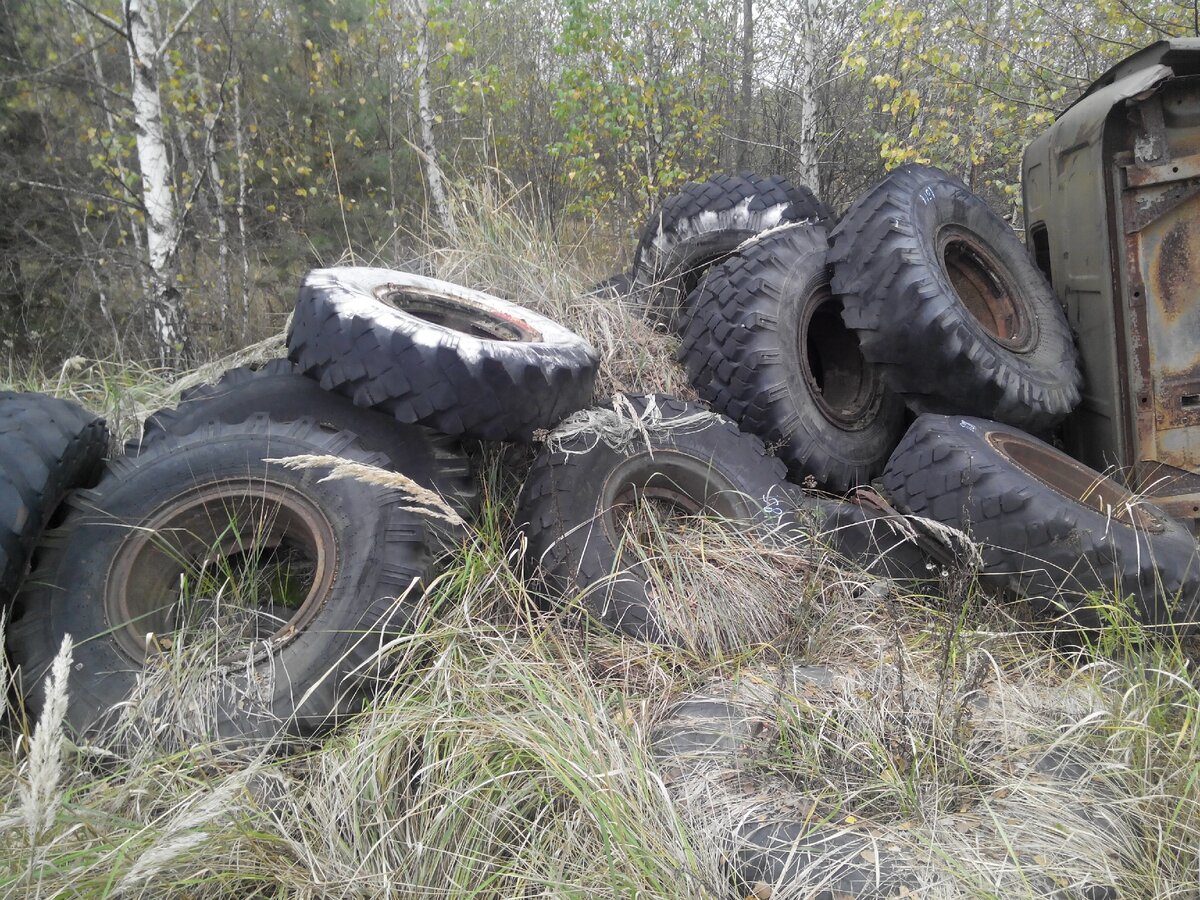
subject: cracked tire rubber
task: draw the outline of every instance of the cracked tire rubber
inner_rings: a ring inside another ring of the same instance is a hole
[[[478,510],[478,485],[471,473],[469,461],[456,440],[423,427],[403,424],[383,413],[361,409],[340,396],[324,390],[313,379],[303,376],[289,359],[275,359],[256,368],[248,366],[227,370],[215,384],[204,384],[184,391],[177,407],[159,410],[146,419],[140,440],[128,441],[125,452],[135,456],[169,435],[187,435],[213,420],[231,424],[262,412],[277,422],[309,418],[338,431],[353,432],[364,449],[387,455],[387,466],[442,496],[464,519],[470,520]]]
[[[841,320],[842,301],[830,292],[825,259],[828,246],[824,228],[800,224],[781,228],[749,242],[710,273],[691,298],[691,316],[677,352],[701,398],[774,447],[797,483],[810,474],[822,488],[839,494],[868,481],[879,472],[903,434],[903,401],[886,389],[876,369],[862,356],[856,335]]]
[[[650,217],[643,230],[635,255],[632,271],[634,305],[650,322],[678,332],[687,324],[689,295],[700,283],[705,273],[750,237],[781,224],[800,221],[827,222],[833,219],[833,211],[806,187],[793,185],[781,176],[763,176],[747,173],[738,175],[719,175],[705,182],[689,182]]]
[[[382,644],[413,629],[419,614],[420,583],[430,583],[438,541],[446,537],[397,490],[351,478],[323,481],[329,468],[287,469],[269,459],[309,454],[332,455],[378,466],[386,457],[362,450],[352,434],[330,430],[309,419],[281,424],[260,414],[240,423],[210,423],[189,434],[158,439],[139,456],[114,458],[95,489],[74,492],[65,521],[43,537],[37,566],[17,599],[6,642],[28,707],[36,717],[44,702],[43,678],[66,633],[76,643],[66,719],[76,733],[98,737],[114,706],[128,698],[145,663],[148,631],[164,646],[175,632],[175,608],[182,579],[204,585],[199,570],[207,559],[209,573],[225,564],[234,584],[246,584],[257,573],[259,586],[242,632],[253,639],[251,659],[244,646],[227,650],[211,695],[203,698],[206,718],[196,738],[261,739],[281,734],[310,736],[357,709],[377,675],[370,657]],[[199,586],[184,609],[200,630],[212,627],[205,615],[216,608]],[[233,588],[210,586],[227,612],[237,600]],[[259,553],[248,552],[257,531]]]
[[[0,609],[6,607],[21,583],[36,542],[70,489],[94,485],[108,447],[109,434],[104,421],[74,403],[41,394],[0,391]]]
[[[754,436],[740,432],[733,422],[693,404],[661,395],[625,396],[635,414],[648,421],[649,446],[636,432],[622,450],[612,448],[593,430],[566,436],[557,447],[547,446],[533,463],[521,494],[518,517],[527,536],[527,559],[530,571],[537,572],[550,592],[561,597],[581,590],[587,610],[604,625],[638,639],[669,645],[674,641],[656,615],[646,587],[651,575],[633,553],[621,549],[625,532],[619,520],[644,496],[663,501],[691,515],[710,511],[732,521],[774,529],[784,522],[785,511],[793,507],[792,489],[784,481],[786,470]]]
[[[919,417],[891,457],[882,479],[897,508],[964,530],[983,546],[984,578],[1008,588],[1043,611],[1061,611],[1073,625],[1094,631],[1109,623],[1094,597],[1115,592],[1121,600],[1132,598],[1131,616],[1148,627],[1173,625],[1183,631],[1193,631],[1200,606],[1200,560],[1195,539],[1184,526],[1105,477],[1016,428],[978,418],[926,415]]]
[[[357,406],[386,412],[401,422],[426,425],[442,433],[491,440],[529,440],[535,430],[554,427],[564,416],[591,403],[597,364],[597,353],[581,338],[554,321],[505,300],[450,283],[386,269],[351,267],[310,271],[304,278],[288,338],[288,354],[303,373],[318,380],[323,388],[351,398]]]
[[[878,366],[885,380],[916,413],[981,415],[1034,432],[1044,432],[1069,413],[1080,401],[1082,382],[1077,353],[1066,317],[1052,290],[1009,226],[957,179],[935,168],[908,164],[892,172],[851,206],[831,235],[832,289],[843,298],[845,324],[858,332],[863,355]]]

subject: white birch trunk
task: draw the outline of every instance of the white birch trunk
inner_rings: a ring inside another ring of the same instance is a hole
[[[220,103],[216,113],[208,112],[208,94],[198,49],[193,48],[193,67],[201,106],[205,111],[205,136],[203,150],[208,171],[208,182],[218,234],[218,277],[220,300],[220,318],[223,330],[228,334],[230,330],[232,292],[229,265],[229,233],[224,186],[216,152],[216,131],[224,103]]]
[[[800,0],[799,51],[797,55],[796,80],[800,95],[800,109],[797,142],[797,179],[815,192],[819,192],[819,149],[817,136],[818,50],[817,36],[819,32],[822,7],[820,0]]]
[[[241,93],[240,89],[242,74],[240,66],[233,81],[234,122],[235,146],[237,159],[238,181],[236,212],[238,227],[242,274],[241,285],[241,340],[245,344],[249,331],[249,283],[250,279],[246,227],[246,208],[247,188],[246,161],[242,133]]]
[[[164,366],[175,367],[188,363],[191,354],[190,337],[183,300],[176,285],[179,224],[174,195],[171,161],[163,130],[161,98],[157,82],[158,52],[146,10],[155,0],[123,0],[131,68],[132,92],[138,162],[142,180],[142,200],[146,215],[146,246],[152,286],[151,307],[155,335],[160,361]]]
[[[422,158],[434,212],[447,235],[454,236],[457,232],[452,213],[445,191],[443,174],[437,159],[437,152],[434,131],[435,117],[432,107],[432,93],[429,81],[430,57],[428,39],[429,12],[427,0],[406,0],[406,7],[417,28],[417,49],[416,71],[418,114],[421,130],[421,144]]]

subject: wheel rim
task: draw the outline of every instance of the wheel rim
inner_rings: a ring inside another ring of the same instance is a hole
[[[753,513],[745,498],[726,477],[714,469],[709,462],[676,451],[656,449],[653,454],[638,454],[619,463],[605,481],[600,497],[603,520],[615,546],[627,531],[627,522],[638,514],[639,508],[648,505],[654,510],[674,518],[710,512],[734,520],[751,518]]]
[[[812,293],[807,313],[800,323],[798,338],[803,373],[809,393],[820,412],[828,420],[848,431],[863,427],[871,420],[870,412],[878,405],[881,390],[880,380],[862,354],[856,332],[845,326],[841,316],[842,304],[824,284]]]
[[[988,443],[1014,465],[1030,476],[1073,502],[1083,505],[1122,524],[1151,532],[1161,532],[1164,528],[1162,522],[1139,504],[1138,498],[1113,480],[1081,464],[1055,449],[1022,435],[1004,432],[992,431],[987,434]]]
[[[938,252],[941,263],[958,299],[994,342],[1014,352],[1024,352],[1034,345],[1036,337],[1036,317],[1030,313],[1021,291],[1017,288],[1006,268],[988,246],[974,234],[960,227],[944,227],[939,235]]]
[[[171,635],[187,621],[206,627],[219,621],[227,625],[235,608],[242,637],[258,648],[256,659],[296,638],[324,605],[337,571],[337,542],[330,523],[314,503],[288,486],[260,479],[245,478],[194,487],[163,504],[125,538],[114,557],[106,583],[103,611],[119,649],[137,663],[146,657],[146,634]],[[216,586],[216,598],[204,597],[204,589]],[[187,596],[181,584],[185,579],[196,596]]]
[[[429,324],[484,340],[528,343],[542,341],[542,334],[520,318],[458,296],[390,284],[381,286],[376,292],[377,299],[386,305]]]

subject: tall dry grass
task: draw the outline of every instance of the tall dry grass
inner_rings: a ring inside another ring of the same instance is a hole
[[[848,845],[861,869],[893,862],[910,897],[1099,897],[1195,897],[1200,875],[1200,692],[1193,649],[1120,623],[1091,653],[1064,652],[1026,610],[981,595],[968,574],[947,571],[939,588],[919,595],[863,575],[813,542],[778,546],[715,527],[652,530],[643,550],[655,558],[659,595],[687,639],[680,648],[648,647],[586,625],[579,603],[550,611],[524,580],[522,543],[512,518],[526,454],[490,446],[480,452],[483,512],[425,599],[440,614],[380,653],[388,678],[375,701],[343,729],[289,757],[269,746],[232,748],[204,740],[204,722],[187,716],[206,689],[216,651],[188,640],[165,647],[129,702],[114,712],[114,742],[79,745],[64,734],[55,700],[36,724],[11,714],[0,760],[0,895],[7,897],[730,897],[730,863],[765,826],[801,822],[852,836],[787,856],[795,877],[771,896],[804,897],[834,878]],[[648,330],[611,301],[581,295],[589,280],[548,231],[518,215],[488,188],[464,191],[460,243],[427,254],[427,271],[523,301],[578,328],[604,353],[603,390],[686,392],[667,337]],[[170,401],[180,385],[85,362],[40,387],[82,399],[133,427],[138,415]],[[732,733],[714,750],[680,755],[667,738],[681,728]],[[687,720],[677,702],[698,697],[727,705],[730,717]],[[67,644],[48,683],[55,697],[73,688]],[[191,377],[211,381],[217,366]]]

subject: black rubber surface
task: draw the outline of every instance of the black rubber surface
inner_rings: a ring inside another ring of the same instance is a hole
[[[108,447],[109,433],[103,420],[74,403],[41,394],[0,391],[0,609],[7,605],[23,579],[35,544],[68,490],[95,484]]]
[[[386,412],[401,422],[423,424],[443,433],[492,440],[529,440],[535,430],[553,427],[568,414],[591,403],[597,360],[596,352],[581,338],[553,321],[507,301],[441,281],[383,269],[351,267],[310,271],[303,282],[288,337],[288,353],[303,373],[318,380],[322,387],[351,398],[357,406]],[[388,298],[419,297],[424,310],[416,315]],[[471,326],[435,321],[447,312],[473,319]]]
[[[985,578],[1006,586],[1043,609],[1064,612],[1070,622],[1090,630],[1109,624],[1093,598],[1112,594],[1131,599],[1130,616],[1148,626],[1173,624],[1185,631],[1194,630],[1200,610],[1200,560],[1195,539],[1182,524],[1100,475],[1014,428],[977,418],[925,415],[918,418],[891,457],[882,479],[897,509],[960,528],[982,544]],[[1014,461],[1009,439],[1034,444],[1045,466]],[[1062,476],[1053,474],[1050,465],[1064,473],[1075,470],[1089,497],[1083,502]],[[1135,517],[1121,515],[1127,503],[1139,512]]]
[[[245,493],[261,504],[261,521],[270,522],[281,507],[256,492],[272,489],[313,503],[331,530],[331,546],[325,546],[332,579],[311,620],[278,646],[272,645],[253,660],[231,663],[213,709],[217,734],[225,738],[268,737],[279,732],[312,735],[357,708],[368,686],[370,656],[384,641],[411,630],[419,596],[405,593],[433,575],[435,532],[424,515],[406,510],[407,496],[387,487],[347,478],[323,482],[327,467],[293,470],[264,460],[303,454],[333,455],[377,465],[387,462],[383,454],[364,452],[352,435],[323,428],[310,419],[278,424],[261,415],[234,424],[211,422],[191,434],[158,439],[139,456],[113,459],[95,490],[74,492],[65,521],[43,538],[37,566],[18,597],[6,639],[27,707],[36,715],[44,702],[42,679],[65,634],[72,634],[75,646],[67,718],[76,733],[92,732],[130,692],[143,663],[114,637],[124,623],[108,620],[106,597],[123,548],[145,537],[145,525],[164,510],[200,488],[246,482]],[[190,530],[164,522],[155,529],[156,541],[185,540]],[[200,558],[170,549],[182,573],[200,565]],[[130,592],[134,602],[157,606],[159,599]],[[160,600],[164,606],[177,600],[172,588]],[[200,557],[211,558],[213,550],[195,550]]]
[[[672,639],[655,616],[653,601],[647,595],[645,566],[622,547],[621,509],[632,500],[622,492],[664,489],[680,493],[702,510],[714,511],[733,521],[775,529],[790,514],[795,490],[784,483],[784,464],[768,455],[759,439],[739,431],[732,421],[670,396],[627,397],[639,416],[653,402],[661,413],[660,426],[648,428],[649,444],[641,437],[622,449],[613,449],[591,431],[564,440],[560,449],[545,448],[532,465],[520,498],[518,518],[528,537],[527,558],[531,572],[539,574],[551,592],[562,595],[582,590],[588,610],[606,626],[644,640],[670,644]],[[684,427],[672,424],[696,415],[702,420]]]
[[[1048,429],[1079,404],[1082,381],[1071,331],[1053,291],[1009,226],[957,179],[935,168],[908,164],[897,169],[855,202],[831,233],[832,288],[843,298],[845,323],[858,332],[863,355],[878,365],[884,378],[915,412],[987,416],[1037,433]],[[988,326],[969,309],[963,297],[994,297],[1011,296],[1013,313]],[[963,272],[976,276],[976,286],[966,286]]]
[[[608,299],[621,299],[629,295],[633,288],[633,281],[631,275],[626,272],[619,272],[592,286],[586,291],[586,297],[599,296]]]
[[[720,174],[705,182],[689,182],[647,220],[636,250],[632,271],[635,306],[651,321],[679,332],[686,324],[690,295],[710,267],[723,259],[747,238],[781,224],[800,221],[829,222],[834,213],[806,187],[793,185],[783,177],[745,173],[737,175]]]
[[[797,513],[802,530],[816,538],[867,574],[904,582],[923,582],[933,579],[936,568],[933,560],[921,545],[909,536],[909,531],[902,524],[894,522],[891,516],[856,503],[831,497],[805,495]]]
[[[438,493],[466,520],[478,511],[479,491],[467,458],[457,440],[420,426],[403,424],[383,413],[359,408],[344,397],[322,389],[317,382],[302,375],[291,361],[277,358],[257,367],[241,367],[226,371],[215,384],[199,385],[182,393],[178,406],[154,412],[145,422],[141,439],[127,442],[126,452],[135,456],[167,436],[189,434],[211,422],[237,423],[261,412],[278,422],[309,418],[335,430],[353,432],[364,450],[380,452],[388,457],[387,467],[402,473],[420,485]]]
[[[901,400],[885,388],[875,368],[863,358],[856,335],[841,322],[841,301],[830,292],[825,261],[828,244],[823,227],[800,224],[779,228],[750,241],[711,271],[690,299],[691,316],[677,352],[701,398],[774,447],[796,482],[810,474],[825,489],[841,493],[879,473],[903,433],[904,406]]]
[[[666,779],[693,778],[707,769],[743,773],[740,781],[745,797],[757,796],[760,814],[742,817],[725,837],[724,860],[737,897],[768,896],[802,896],[822,900],[903,896],[918,886],[898,848],[889,848],[866,828],[848,826],[841,815],[835,822],[818,812],[801,790],[795,789],[795,818],[784,817],[778,807],[787,805],[789,784],[760,774],[755,778],[755,759],[778,733],[778,707],[771,702],[752,709],[749,704],[701,694],[686,698],[674,704],[650,736],[655,757]],[[811,667],[818,678],[825,674],[819,667]],[[798,809],[809,808],[806,818]]]

